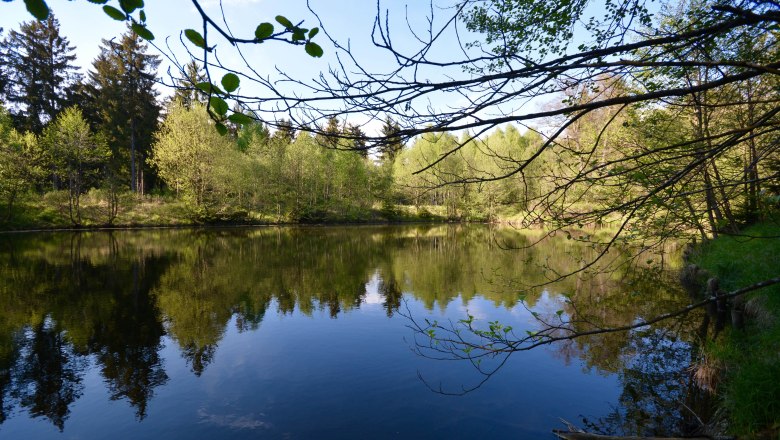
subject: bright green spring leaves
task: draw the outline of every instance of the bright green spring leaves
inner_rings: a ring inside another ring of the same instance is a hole
[[[230,93],[234,91],[238,88],[240,81],[239,77],[233,73],[229,73],[224,75],[221,81],[223,87],[226,92]]]
[[[185,37],[194,45],[199,48],[207,49],[206,43],[204,38],[199,32],[192,29],[185,29],[184,32]]]
[[[262,23],[258,25],[255,31],[255,36],[257,40],[263,40],[269,38],[274,32],[274,26],[270,23]]]

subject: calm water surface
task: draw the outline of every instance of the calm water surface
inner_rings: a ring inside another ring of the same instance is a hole
[[[599,325],[627,324],[689,302],[656,270],[631,271],[620,252],[609,254],[617,269],[608,274],[575,276],[543,288],[525,289],[550,277],[544,266],[567,272],[578,268],[597,251],[564,238],[549,240],[529,250],[507,250],[501,248],[526,244],[535,237],[512,230],[473,226],[409,226],[405,227],[281,228],[18,234],[0,235],[0,439],[278,438],[550,438],[562,418],[599,433],[667,433],[686,423],[678,402],[689,399],[685,369],[691,362],[693,324],[670,323],[637,332],[594,337],[515,354],[483,387],[459,397],[434,393],[420,379],[450,392],[479,383],[482,377],[469,363],[433,360],[416,355],[409,318],[456,322],[471,313],[480,324],[497,319],[521,332],[539,326],[530,311],[546,317],[580,318]],[[660,267],[659,257],[643,258],[643,266]]]

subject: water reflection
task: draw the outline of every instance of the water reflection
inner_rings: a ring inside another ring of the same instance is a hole
[[[326,312],[332,319],[362,306],[370,293],[366,287],[373,284],[387,318],[396,315],[406,294],[432,311],[443,310],[456,299],[465,303],[480,296],[505,309],[517,308],[519,288],[548,282],[549,273],[539,269],[546,266],[560,273],[574,271],[600,250],[561,238],[527,249],[507,251],[501,247],[526,244],[534,238],[510,229],[455,226],[418,227],[288,228],[28,234],[0,236],[0,424],[17,411],[45,418],[62,431],[73,404],[81,395],[84,374],[97,370],[103,379],[110,399],[129,402],[139,420],[144,419],[157,390],[170,381],[162,353],[165,338],[172,340],[193,375],[200,378],[219,355],[218,348],[231,325],[239,333],[258,330],[269,312],[281,314]],[[685,419],[673,402],[683,400],[691,392],[678,385],[690,361],[697,318],[659,325],[641,333],[592,336],[554,347],[563,361],[584,360],[584,365],[603,374],[617,374],[624,388],[614,413],[588,424],[602,432],[660,433],[678,430],[664,421]],[[612,253],[613,270],[604,274],[582,273],[543,288],[525,289],[527,304],[540,313],[553,313],[561,307],[583,327],[625,325],[686,304],[687,300],[659,270],[636,270],[624,263],[630,254]],[[208,413],[209,420],[226,425],[267,422]],[[543,298],[554,300],[552,309]]]

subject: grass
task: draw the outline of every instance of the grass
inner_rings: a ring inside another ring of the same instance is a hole
[[[720,390],[723,407],[727,410],[733,434],[749,438],[780,438],[780,285],[774,285],[757,291],[749,296],[747,305],[748,321],[744,330],[729,328],[722,337],[710,345],[708,355],[713,357],[725,368]],[[722,290],[731,291],[780,275],[780,225],[773,223],[762,223],[743,230],[739,236],[723,236],[703,246],[693,261],[719,278]]]
[[[298,217],[289,212],[275,213],[230,209],[222,211],[211,212],[206,215],[198,214],[192,207],[172,196],[160,196],[148,195],[139,197],[128,193],[121,194],[119,213],[109,226],[108,221],[108,207],[105,195],[97,189],[81,196],[81,228],[114,227],[137,227],[242,224],[349,223],[448,222],[446,208],[441,206],[384,206],[364,207],[348,206],[336,209],[299,213]],[[17,200],[9,221],[5,207],[0,204],[0,231],[47,229],[67,229],[75,227],[69,216],[68,192],[64,191],[51,191],[42,196],[31,194]]]

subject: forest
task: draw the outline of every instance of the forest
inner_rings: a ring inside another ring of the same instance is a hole
[[[104,40],[85,77],[74,64],[74,51],[53,13],[44,20],[32,20],[4,33],[0,63],[0,193],[4,228],[215,223],[271,223],[429,220],[506,221],[557,228],[613,225],[625,236],[639,235],[708,237],[750,223],[777,205],[779,158],[776,139],[777,75],[761,75],[725,82],[715,89],[696,88],[736,74],[705,60],[733,55],[759,63],[776,59],[775,32],[756,26],[722,35],[717,46],[684,48],[685,63],[669,63],[643,70],[632,79],[605,70],[555,92],[551,115],[532,125],[522,122],[495,123],[477,131],[430,124],[411,133],[389,112],[382,121],[380,133],[366,134],[363,127],[333,113],[309,125],[285,118],[268,124],[253,118],[216,120],[226,102],[203,91],[210,72],[194,59],[182,67],[172,95],[162,98],[154,85],[161,82],[160,56],[152,53],[134,25],[120,36]],[[691,91],[673,99],[598,107],[561,121],[572,106],[603,102],[638,93],[642,89],[659,90],[681,84]],[[681,6],[690,17],[676,23],[670,11],[659,20],[658,29],[690,27],[704,6]],[[250,113],[238,97],[233,104],[237,116]],[[466,22],[476,27],[477,14]]]
[[[375,149],[368,148],[361,128],[334,117],[316,134],[297,130],[288,123],[272,133],[262,121],[230,125],[227,135],[218,134],[206,110],[207,96],[191,86],[204,80],[202,70],[194,61],[187,65],[187,72],[173,96],[162,100],[154,88],[159,61],[131,28],[116,41],[103,39],[100,56],[94,60],[86,79],[77,73],[72,46],[60,33],[57,19],[52,14],[47,20],[26,22],[3,39],[2,95],[4,104],[0,118],[0,176],[4,223],[8,226],[96,226],[129,223],[122,215],[145,203],[167,205],[171,223],[223,221],[273,223],[412,219],[496,220],[499,214],[528,198],[517,179],[482,185],[461,185],[431,190],[439,172],[461,173],[473,166],[501,168],[502,164],[489,160],[475,141],[460,155],[425,174],[412,174],[429,160],[458,144],[458,140],[447,133],[422,136],[407,148],[394,134],[400,127],[388,117],[381,128],[383,134],[394,141]],[[493,151],[508,155],[521,153],[540,139],[533,133],[522,134],[510,125],[480,142]],[[141,218],[140,223],[154,224],[153,218]]]

